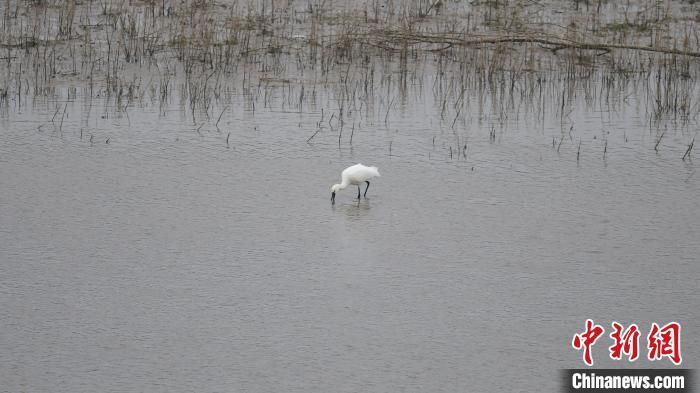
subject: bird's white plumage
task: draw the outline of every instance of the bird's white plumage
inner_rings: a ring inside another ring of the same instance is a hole
[[[342,184],[346,184],[359,185],[375,177],[379,177],[380,175],[377,167],[368,167],[358,163],[343,170],[341,177]]]
[[[333,185],[331,188],[332,194],[332,201],[334,200],[336,191],[344,189],[349,185],[358,185],[358,199],[359,197],[359,186],[363,183],[367,182],[369,188],[369,180],[375,177],[381,177],[377,167],[369,167],[358,163],[358,164],[349,167],[342,171],[341,176],[341,183]],[[365,190],[365,196],[367,191]]]

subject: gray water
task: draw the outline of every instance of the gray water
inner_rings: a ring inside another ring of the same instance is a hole
[[[0,123],[0,392],[414,392],[557,391],[559,369],[583,367],[580,353],[571,348],[571,339],[589,317],[606,328],[606,334],[593,349],[594,360],[599,367],[670,367],[668,359],[652,363],[644,358],[649,323],[681,322],[683,368],[698,368],[700,215],[698,163],[681,158],[697,126],[668,122],[651,129],[634,96],[613,111],[578,101],[566,122],[553,115],[538,123],[527,113],[500,123],[473,105],[469,121],[443,120],[430,94],[416,95],[356,122],[351,146],[349,120],[338,143],[339,129],[326,126],[310,141],[325,105],[324,124],[337,109],[321,88],[317,105],[291,112],[274,93],[254,110],[238,92],[207,121],[193,121],[177,102],[164,108],[142,101],[121,112],[107,99],[87,103],[61,87],[50,97],[12,102]],[[611,320],[640,325],[642,358],[635,363],[610,361],[607,352]],[[378,166],[382,176],[372,182],[367,199],[355,200],[355,189],[346,189],[331,206],[329,187],[339,181],[341,169],[358,162]],[[217,131],[215,117],[227,107]]]

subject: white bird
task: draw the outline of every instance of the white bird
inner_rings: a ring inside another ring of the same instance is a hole
[[[366,194],[370,184],[369,180],[375,177],[381,177],[377,167],[368,167],[358,163],[358,164],[349,167],[342,171],[341,176],[341,183],[333,185],[331,188],[332,193],[331,198],[333,204],[335,201],[335,196],[337,191],[344,189],[349,185],[358,185],[358,199],[360,199],[361,192],[360,185],[363,183],[368,183],[364,193],[366,199]]]

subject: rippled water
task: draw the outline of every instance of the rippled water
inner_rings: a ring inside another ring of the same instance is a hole
[[[559,368],[582,367],[581,354],[571,349],[571,336],[583,330],[586,317],[609,328],[610,320],[639,324],[645,334],[650,322],[682,322],[684,367],[698,368],[700,217],[700,178],[696,161],[680,159],[696,127],[671,122],[654,129],[640,116],[634,96],[614,111],[579,102],[565,123],[554,115],[537,123],[526,113],[503,123],[476,111],[468,122],[443,121],[431,94],[416,94],[357,123],[353,132],[348,121],[338,144],[338,129],[325,126],[311,141],[325,105],[324,124],[334,112],[332,94],[319,90],[318,105],[294,112],[276,95],[258,101],[256,110],[234,93],[217,130],[213,120],[195,124],[177,102],[163,108],[142,101],[125,111],[112,111],[109,100],[68,99],[62,126],[57,122],[70,91],[58,89],[53,98],[14,102],[1,122],[0,145],[0,390],[38,392],[147,391],[350,392],[556,391]],[[378,166],[383,176],[373,181],[366,200],[355,201],[352,187],[340,193],[333,207],[329,189],[343,168],[357,162]],[[597,366],[617,366],[607,358],[607,340],[593,348]],[[669,366],[669,361],[652,364],[643,358],[634,367]],[[666,129],[657,153],[653,146]]]

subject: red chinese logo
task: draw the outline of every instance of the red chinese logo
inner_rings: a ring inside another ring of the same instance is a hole
[[[633,362],[639,358],[639,339],[640,333],[636,324],[632,324],[623,332],[623,325],[613,321],[612,325],[615,331],[609,335],[616,343],[610,347],[609,347],[611,359],[621,360],[623,353],[629,357],[629,361]]]
[[[682,361],[680,343],[681,325],[675,321],[661,327],[656,323],[652,323],[647,339],[648,357],[650,361],[662,360],[665,356],[676,365],[680,365]],[[641,334],[637,325],[633,323],[626,328],[613,320],[612,325],[613,331],[609,337],[615,342],[609,348],[610,359],[619,360],[626,356],[631,363],[639,359],[639,338]],[[577,350],[583,350],[583,362],[589,366],[593,366],[592,348],[605,331],[603,327],[594,323],[592,319],[586,319],[586,330],[573,336],[572,347]]]
[[[575,349],[579,350],[584,349],[583,358],[584,362],[589,366],[593,366],[593,361],[591,352],[591,348],[604,332],[603,326],[595,325],[591,319],[587,319],[586,324],[586,330],[580,334],[574,335],[572,345]]]
[[[672,322],[660,328],[656,323],[652,323],[651,330],[648,336],[648,354],[649,360],[658,360],[664,357],[668,357],[675,365],[679,365],[682,361],[680,349],[680,339],[681,325],[675,322]]]

